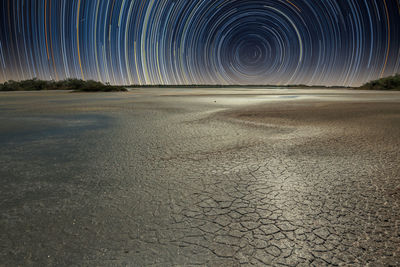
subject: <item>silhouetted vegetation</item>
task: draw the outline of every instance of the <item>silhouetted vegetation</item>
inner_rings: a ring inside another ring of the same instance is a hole
[[[360,87],[359,86],[360,89],[371,90],[400,90],[400,74],[396,74],[396,75],[368,82]]]
[[[47,81],[34,78],[29,80],[17,81],[10,80],[0,85],[0,91],[30,91],[53,90],[68,90],[76,92],[120,92],[127,91],[127,88],[205,88],[235,88],[272,89],[276,88],[305,89],[332,89],[351,88],[342,86],[306,85],[301,84],[299,85],[225,85],[217,84],[213,85],[205,84],[177,85],[138,85],[116,86],[102,83],[97,81],[91,80],[84,81],[79,79],[68,79],[60,81]],[[397,76],[397,86],[399,86],[399,75],[391,77],[385,78],[386,80]],[[391,90],[389,89],[375,89],[378,90]]]
[[[115,86],[108,84],[104,84],[100,82],[91,80],[85,81],[77,79],[68,79],[61,81],[47,81],[41,80],[34,78],[36,79],[32,79],[21,81],[15,81],[11,80],[0,85],[0,91],[29,91],[52,90],[72,90],[78,92],[114,92],[127,91],[125,87],[119,86]]]

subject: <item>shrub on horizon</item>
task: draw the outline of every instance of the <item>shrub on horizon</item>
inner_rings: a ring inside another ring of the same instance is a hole
[[[70,78],[65,80],[57,81],[47,81],[34,78],[29,80],[18,81],[10,80],[0,85],[0,91],[29,91],[52,90],[69,90],[87,92],[113,92],[127,91],[124,87],[120,86],[115,86],[108,84],[110,83],[104,84],[98,81],[90,80],[86,81],[74,78]]]
[[[373,90],[400,90],[400,74],[395,74],[395,75],[371,81],[361,86],[360,89]]]

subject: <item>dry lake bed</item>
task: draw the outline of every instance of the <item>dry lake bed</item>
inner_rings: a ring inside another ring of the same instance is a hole
[[[0,93],[0,265],[74,266],[236,266],[241,265],[306,266],[311,265],[400,266],[400,92],[353,91],[349,90],[225,89],[136,89],[126,93],[18,92]]]

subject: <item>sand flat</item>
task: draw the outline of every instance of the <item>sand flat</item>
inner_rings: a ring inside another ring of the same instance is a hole
[[[293,265],[399,265],[400,181],[400,92],[387,92],[336,90],[227,90],[140,89],[125,93],[13,92],[0,93],[0,174],[2,185],[0,189],[0,238],[2,242],[0,256],[4,265],[131,265],[148,266],[195,265],[222,266],[278,264]]]

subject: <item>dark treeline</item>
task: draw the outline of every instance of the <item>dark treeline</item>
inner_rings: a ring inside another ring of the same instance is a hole
[[[195,84],[189,85],[137,85],[117,86],[108,84],[104,84],[100,82],[91,80],[85,81],[78,79],[68,79],[60,81],[47,81],[34,78],[29,80],[17,81],[10,80],[0,85],[0,91],[29,91],[52,90],[70,90],[80,92],[108,92],[127,91],[127,88],[256,88],[293,88],[291,89],[300,88],[324,88],[329,89],[346,88],[350,88],[352,87],[332,86],[325,86],[319,85],[311,86],[299,84],[301,85],[204,85]],[[356,89],[375,90],[400,90],[400,74],[368,82]]]
[[[115,86],[91,80],[85,81],[77,79],[68,79],[60,81],[48,81],[40,80],[35,78],[27,80],[19,81],[13,81],[11,80],[0,85],[0,91],[29,91],[52,90],[71,90],[81,92],[101,92],[122,91],[126,91],[126,88],[119,86]]]
[[[69,90],[85,92],[96,92],[125,91],[129,88],[261,88],[259,89],[266,88],[344,88],[339,86],[335,86],[331,87],[319,85],[312,86],[302,85],[210,85],[202,84],[180,85],[137,85],[115,86],[108,84],[104,84],[100,82],[91,80],[85,81],[78,79],[68,79],[60,81],[47,81],[34,78],[35,79],[31,79],[20,81],[16,81],[10,80],[0,85],[0,91],[29,91],[52,90]]]
[[[376,80],[371,81],[367,83],[360,87],[360,89],[373,90],[400,90],[400,74],[396,74],[396,75]]]

